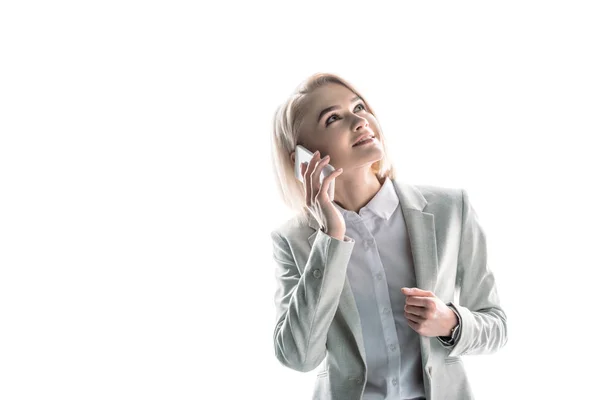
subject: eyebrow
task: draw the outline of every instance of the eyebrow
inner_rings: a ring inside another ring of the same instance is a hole
[[[317,124],[322,119],[323,115],[324,115],[330,111],[341,108],[339,105],[333,105],[335,106],[331,106],[324,109],[320,112],[317,119]],[[362,100],[362,98],[361,97],[357,95],[351,99],[351,102],[355,102],[357,100]]]

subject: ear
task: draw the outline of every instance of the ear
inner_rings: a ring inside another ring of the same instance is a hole
[[[290,153],[290,157],[293,165],[295,164],[295,151],[293,151]]]

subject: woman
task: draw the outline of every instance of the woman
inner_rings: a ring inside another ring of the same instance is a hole
[[[494,353],[508,341],[506,315],[500,305],[494,277],[487,264],[485,236],[465,190],[404,183],[397,179],[386,150],[384,136],[373,111],[363,96],[348,82],[333,74],[315,74],[303,83],[275,115],[272,151],[278,185],[283,201],[296,212],[296,216],[271,232],[276,270],[276,323],[274,333],[275,355],[282,364],[295,370],[306,372],[318,368],[313,399],[429,399],[473,399],[461,356]],[[295,147],[298,143],[315,153],[310,163],[302,165],[303,183],[294,176]],[[320,172],[327,163],[338,169],[320,182]],[[334,197],[328,197],[329,185],[334,185]]]

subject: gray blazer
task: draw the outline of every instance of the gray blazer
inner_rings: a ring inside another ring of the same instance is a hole
[[[492,354],[507,343],[507,317],[501,306],[494,276],[487,262],[486,237],[465,190],[404,183],[393,178],[394,187],[397,191],[408,231],[414,263],[417,287],[430,291],[447,304],[452,304],[459,314],[462,325],[460,335],[453,346],[446,346],[434,337],[420,336],[423,377],[427,400],[465,400],[474,399],[461,357],[465,355]],[[298,371],[307,372],[321,366],[314,385],[313,399],[357,400],[362,398],[366,376],[366,360],[358,310],[345,272],[355,243],[334,239],[323,232],[312,216],[308,225],[302,225],[291,219],[271,232],[276,278],[274,348],[276,357],[283,365]]]

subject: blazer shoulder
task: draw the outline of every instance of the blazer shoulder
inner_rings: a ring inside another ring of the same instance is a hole
[[[452,187],[433,185],[420,184],[414,186],[419,190],[426,200],[428,204],[427,207],[462,207],[463,199],[463,194],[464,188],[460,187]]]

